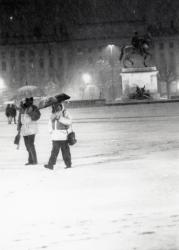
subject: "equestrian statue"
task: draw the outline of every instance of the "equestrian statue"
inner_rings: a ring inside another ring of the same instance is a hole
[[[119,59],[123,64],[125,68],[127,67],[126,64],[126,62],[131,62],[129,63],[133,66],[134,65],[134,61],[130,58],[134,55],[140,55],[143,59],[143,64],[146,68],[147,66],[146,60],[151,56],[150,50],[153,44],[152,37],[150,33],[148,31],[143,37],[139,37],[138,34],[138,32],[135,32],[134,35],[131,40],[131,44],[129,45],[122,46],[121,51],[121,53]]]

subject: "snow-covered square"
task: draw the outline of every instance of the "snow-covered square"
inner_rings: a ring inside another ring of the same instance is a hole
[[[0,139],[1,143],[0,154],[0,236],[0,250],[37,250],[41,249],[56,250],[179,250],[179,244],[179,113],[179,103],[167,103],[162,104],[114,106],[69,109],[73,119],[73,126],[78,142],[71,148],[73,167],[69,169],[64,169],[64,164],[60,154],[54,171],[46,169],[42,166],[47,163],[51,150],[51,142],[47,126],[50,110],[44,108],[39,124],[39,132],[36,138],[36,146],[39,164],[34,166],[25,166],[24,164],[27,160],[27,155],[22,138],[19,151],[13,143],[16,132],[16,125],[7,123],[4,112],[0,112]]]

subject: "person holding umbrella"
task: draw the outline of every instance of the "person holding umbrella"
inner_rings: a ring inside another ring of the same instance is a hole
[[[24,143],[28,153],[28,162],[24,164],[26,165],[33,165],[37,164],[37,158],[36,151],[34,143],[35,139],[35,136],[38,131],[37,124],[37,120],[40,118],[41,114],[39,110],[33,103],[33,97],[31,97],[25,99],[25,103],[21,102],[21,106],[20,106],[18,122],[17,129],[19,131],[21,131],[21,133],[24,139]]]
[[[49,131],[51,135],[52,143],[52,149],[48,164],[45,164],[44,167],[53,170],[54,166],[56,163],[59,152],[60,148],[61,149],[63,160],[66,166],[65,168],[71,168],[71,157],[70,148],[67,139],[68,134],[68,130],[70,129],[72,122],[71,118],[68,111],[64,108],[64,106],[61,102],[59,103],[54,103],[52,106],[52,113],[49,122]]]

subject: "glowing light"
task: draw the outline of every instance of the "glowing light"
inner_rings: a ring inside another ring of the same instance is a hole
[[[108,46],[109,50],[110,48],[111,54],[114,47],[114,45],[113,44],[109,44]]]
[[[0,79],[0,90],[2,90],[6,88],[4,81],[1,77]]]
[[[86,84],[91,82],[92,78],[91,80],[91,75],[87,73],[84,73],[82,76],[82,80],[83,80],[85,84],[86,82]]]

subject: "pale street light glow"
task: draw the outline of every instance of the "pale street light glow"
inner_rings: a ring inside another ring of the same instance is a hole
[[[114,46],[113,44],[109,44],[108,46],[111,52],[111,54]]]
[[[3,79],[1,77],[0,79],[0,90],[4,90],[6,87]]]
[[[86,84],[91,82],[91,75],[87,73],[84,73],[82,76],[82,78],[84,82],[85,84],[86,82]]]

